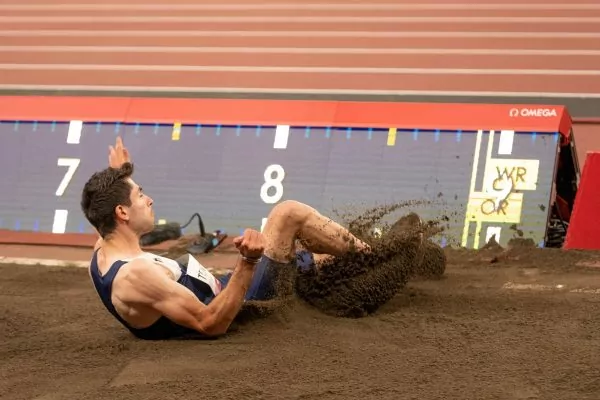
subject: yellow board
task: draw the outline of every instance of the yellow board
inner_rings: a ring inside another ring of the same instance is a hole
[[[531,159],[520,159],[492,158],[492,152],[494,144],[495,131],[489,131],[488,141],[483,168],[483,181],[476,191],[478,172],[480,168],[481,145],[483,138],[483,131],[479,130],[477,134],[471,174],[470,194],[468,200],[462,237],[462,247],[467,245],[471,222],[476,224],[474,243],[474,248],[478,248],[483,223],[504,224],[517,224],[521,222],[524,193],[537,190],[537,186],[539,170],[539,160]],[[497,229],[502,229],[498,225]]]
[[[397,132],[396,128],[390,128],[388,134],[387,142],[387,146],[395,146],[396,140]]]
[[[180,139],[181,129],[182,124],[179,122],[177,122],[173,124],[172,139],[173,141],[177,141]]]
[[[501,199],[492,193],[474,192],[469,198],[467,206],[467,222],[485,222],[508,223],[519,223],[521,219],[522,206],[523,202],[523,193],[510,193],[507,198]]]

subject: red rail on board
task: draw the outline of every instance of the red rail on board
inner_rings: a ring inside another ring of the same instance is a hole
[[[262,125],[290,124],[295,125],[359,127],[406,128],[453,130],[497,130],[506,129],[529,132],[561,132],[565,137],[569,137],[572,124],[571,116],[564,106],[511,104],[459,104],[326,101],[286,100],[196,99],[142,98],[108,97],[65,97],[9,96],[0,98],[0,118],[4,120],[68,121],[74,119],[93,122],[168,123],[178,122],[182,123]]]

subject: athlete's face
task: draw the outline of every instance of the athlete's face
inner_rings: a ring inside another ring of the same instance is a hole
[[[124,218],[128,223],[130,229],[141,235],[152,231],[154,227],[154,221],[153,200],[143,192],[142,188],[131,179],[128,179],[129,182],[132,188],[130,195],[131,205],[130,207],[124,207],[120,210],[124,213]]]

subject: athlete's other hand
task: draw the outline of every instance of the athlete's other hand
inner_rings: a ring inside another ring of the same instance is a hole
[[[129,153],[127,149],[123,144],[121,137],[120,136],[116,138],[115,146],[109,146],[109,157],[108,155],[109,166],[113,168],[120,168],[123,164],[127,162],[131,162]]]
[[[266,246],[266,242],[262,233],[252,229],[246,229],[242,236],[234,238],[233,242],[236,247],[242,256],[252,259],[256,259],[260,258],[263,254]]]

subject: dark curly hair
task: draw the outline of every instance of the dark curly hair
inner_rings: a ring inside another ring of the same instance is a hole
[[[116,225],[115,208],[120,205],[131,206],[131,202],[130,195],[133,188],[127,179],[132,176],[134,169],[132,163],[125,163],[119,168],[107,168],[93,174],[83,187],[80,205],[86,218],[96,229],[103,239],[115,231]]]

